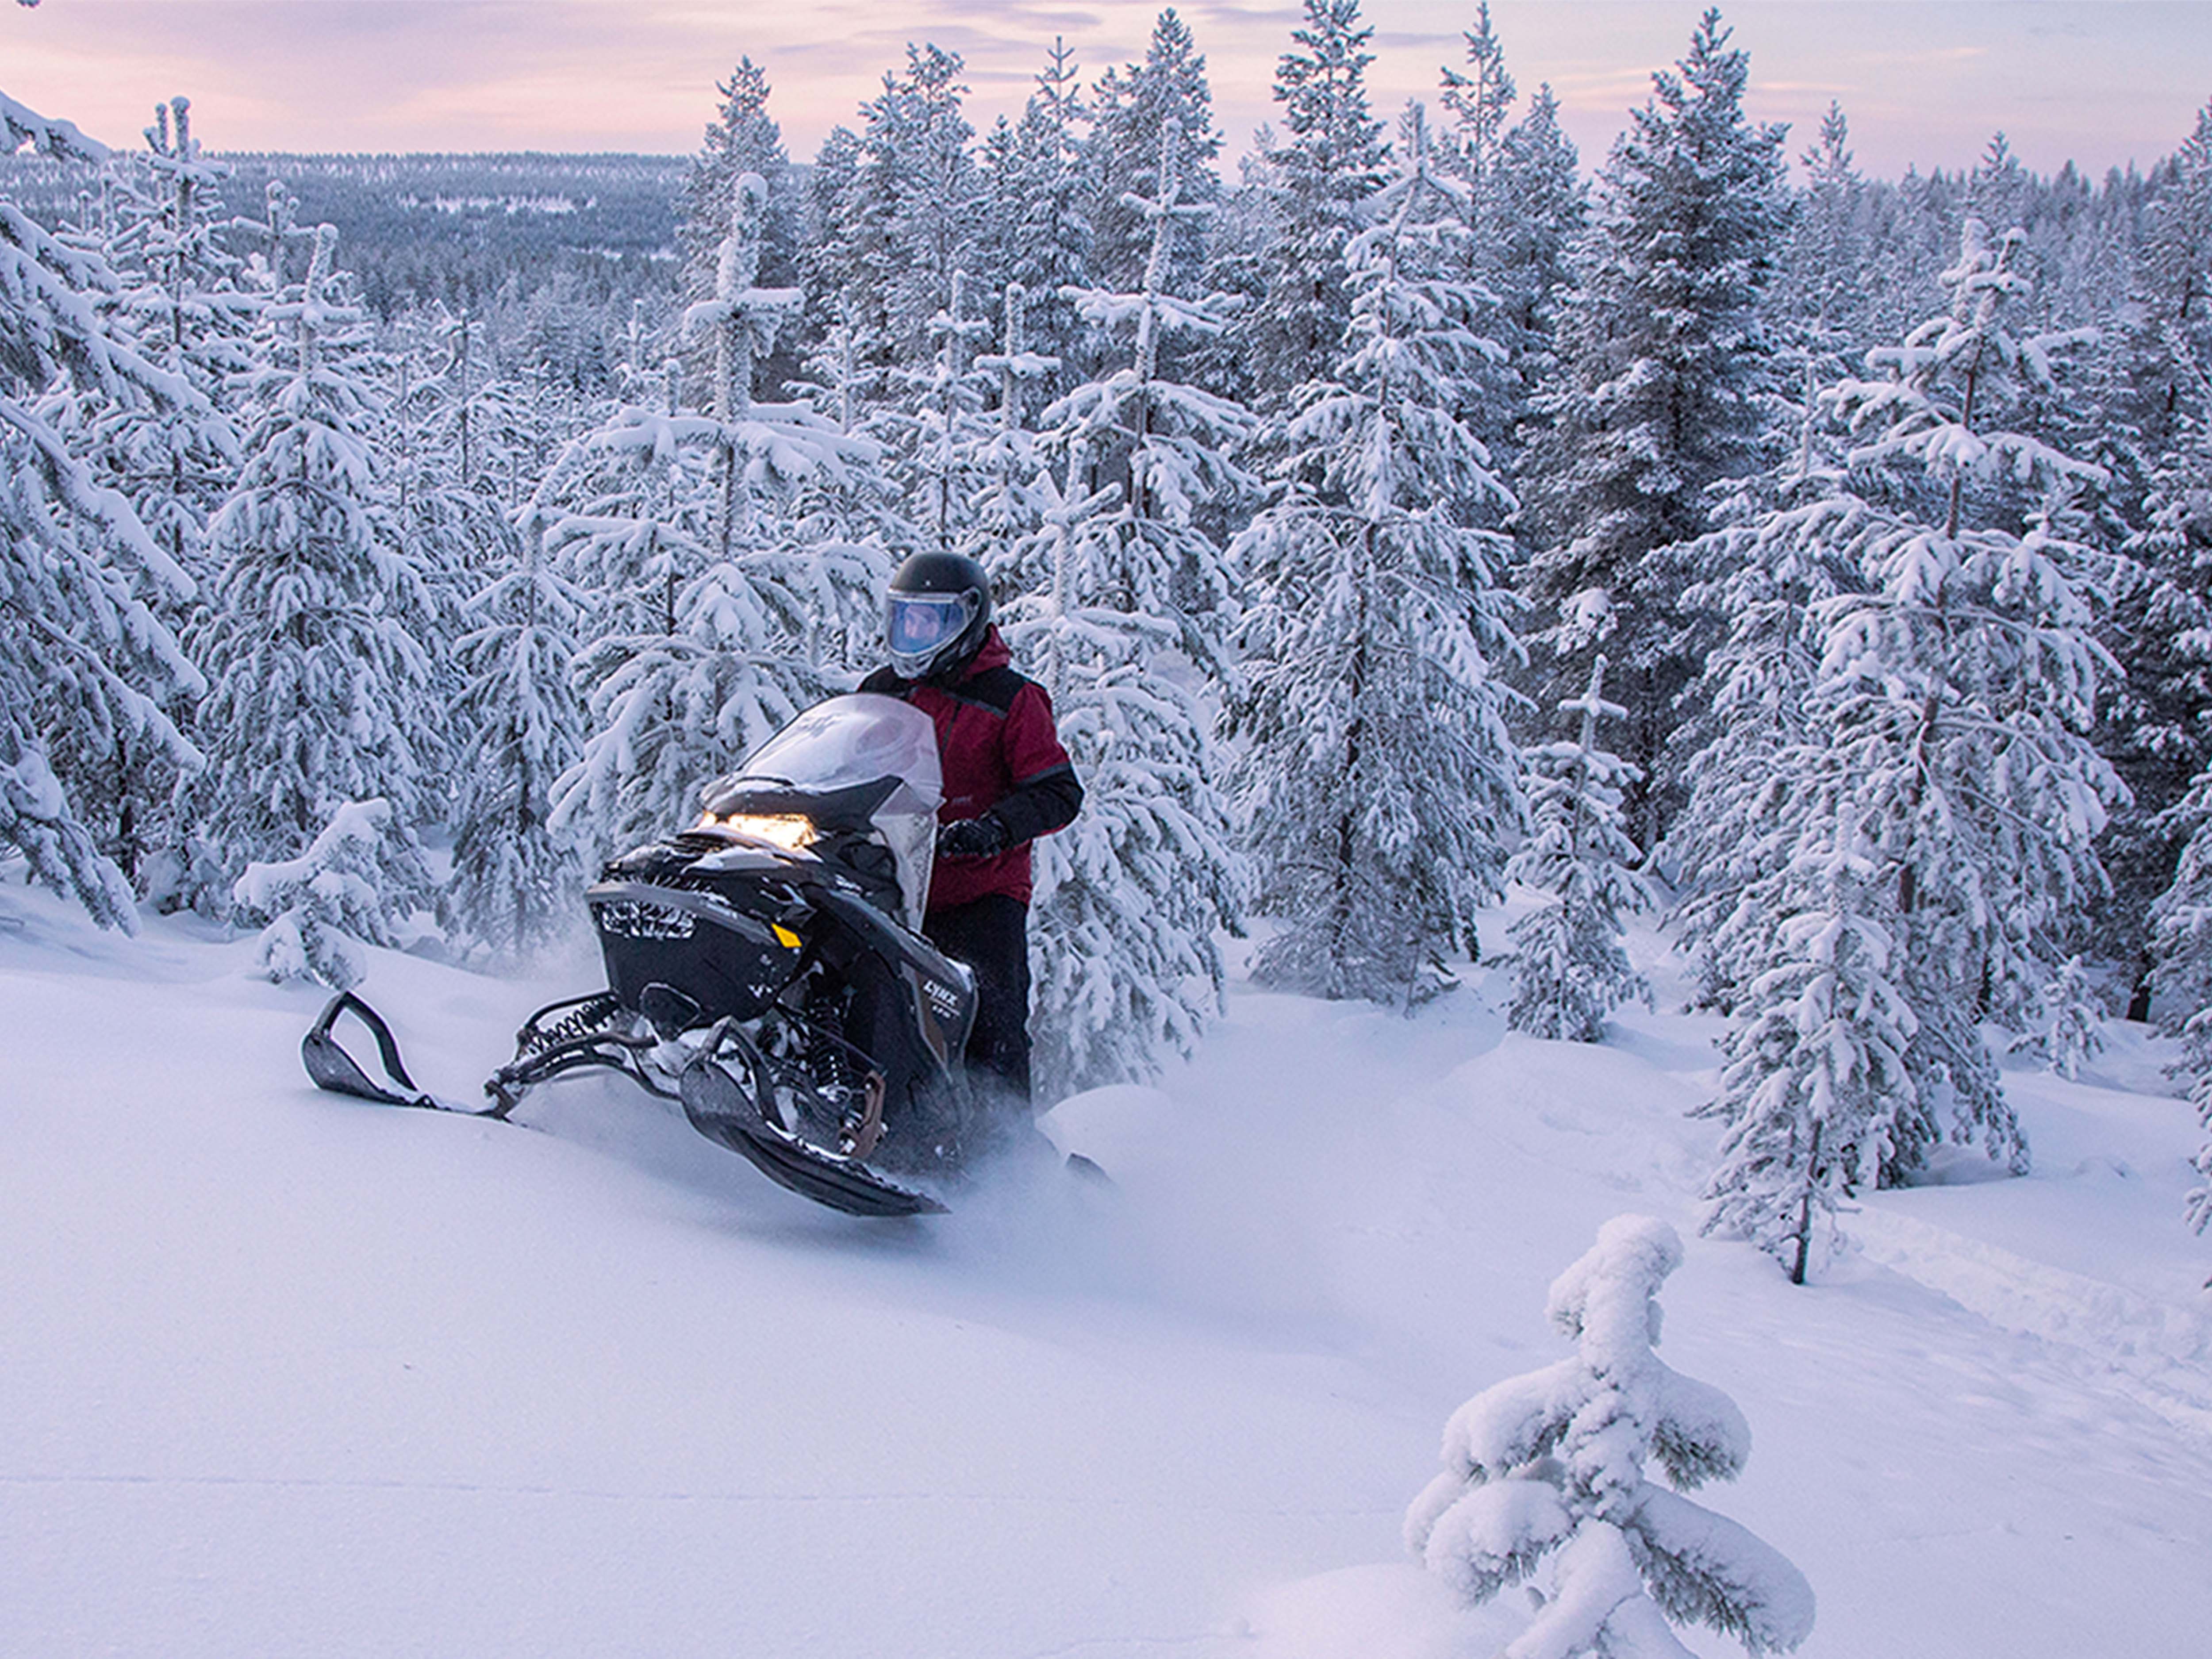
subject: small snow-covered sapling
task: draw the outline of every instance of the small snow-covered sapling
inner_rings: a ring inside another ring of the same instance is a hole
[[[1409,1547],[1474,1603],[1549,1565],[1549,1589],[1533,1623],[1504,1650],[1503,1659],[1689,1659],[1671,1623],[1698,1623],[1737,1637],[1753,1655],[1796,1648],[1810,1632],[1815,1611],[1812,1588],[1792,1564],[1744,1528],[1645,1478],[1644,1463],[1655,1456],[1674,1489],[1737,1474],[1749,1453],[1749,1430],[1735,1405],[1717,1389],[1677,1374],[1651,1352],[1661,1328],[1656,1289],[1683,1258],[1680,1240],[1667,1224],[1631,1214],[1606,1223],[1595,1246],[1552,1285],[1548,1310],[1553,1323],[1578,1343],[1572,1358],[1493,1386],[1464,1404],[1446,1424],[1442,1472],[1412,1504],[1405,1528]]]

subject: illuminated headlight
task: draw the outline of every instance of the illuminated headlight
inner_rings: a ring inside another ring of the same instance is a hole
[[[761,815],[738,813],[721,816],[708,814],[702,820],[702,827],[718,828],[795,851],[806,848],[817,838],[813,823],[805,817],[796,815]]]

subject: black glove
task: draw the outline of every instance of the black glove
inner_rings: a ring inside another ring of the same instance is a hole
[[[939,856],[957,860],[985,859],[1006,851],[1009,843],[1006,830],[995,818],[987,816],[946,823],[939,830],[935,848]]]

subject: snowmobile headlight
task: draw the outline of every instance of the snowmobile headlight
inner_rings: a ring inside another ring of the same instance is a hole
[[[812,821],[801,815],[770,815],[735,813],[725,815],[708,814],[705,823],[795,851],[807,848],[817,838]]]

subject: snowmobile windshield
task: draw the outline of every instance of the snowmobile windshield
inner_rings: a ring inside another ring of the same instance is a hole
[[[964,592],[950,593],[894,592],[886,596],[885,633],[887,648],[895,668],[905,678],[927,672],[940,651],[960,638],[976,615],[977,601],[975,594]]]
[[[750,782],[795,792],[825,794],[890,779],[927,798],[932,812],[942,800],[942,780],[934,724],[927,714],[900,699],[872,694],[854,694],[830,699],[801,714],[749,757],[738,771],[710,786],[706,793],[708,810],[715,810],[715,799]]]
[[[833,697],[803,714],[747,758],[738,770],[710,784],[701,794],[705,812],[716,818],[760,809],[805,811],[809,797],[823,802],[875,786],[884,792],[868,818],[895,855],[908,925],[918,927],[931,872],[937,811],[943,799],[942,775],[934,723],[928,715],[900,699],[868,693]]]

